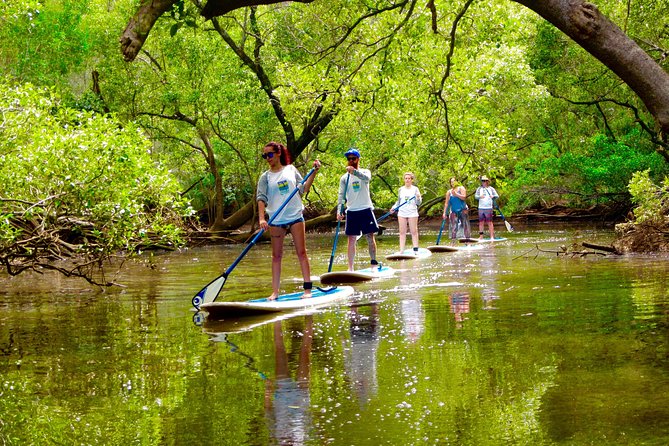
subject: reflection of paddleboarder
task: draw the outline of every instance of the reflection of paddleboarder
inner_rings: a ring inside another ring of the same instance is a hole
[[[466,319],[465,314],[469,313],[470,309],[470,297],[468,292],[453,292],[449,297],[449,301],[452,313],[454,313],[454,317],[456,324],[456,328],[462,328],[462,322]]]
[[[363,307],[352,307],[349,313],[350,321],[350,343],[344,346],[345,360],[345,371],[353,391],[357,397],[361,406],[368,402],[376,393],[378,388],[377,375],[377,352],[380,340],[378,334],[378,304],[372,304],[366,308],[370,308],[369,316],[362,312]]]
[[[296,379],[291,379],[288,361],[288,354],[285,347],[281,322],[274,322],[274,336],[275,358],[276,367],[274,380],[267,380],[265,399],[266,412],[270,426],[270,430],[277,444],[294,445],[305,444],[309,438],[312,422],[310,414],[310,395],[309,391],[310,373],[310,358],[313,336],[313,316],[306,316],[305,320],[306,324],[300,347]]]
[[[422,305],[422,297],[420,293],[416,291],[419,285],[419,279],[415,269],[404,269],[400,271],[400,281],[403,291],[400,303],[400,312],[402,320],[403,332],[407,340],[411,342],[415,342],[419,340],[425,328],[424,323],[425,317]]]

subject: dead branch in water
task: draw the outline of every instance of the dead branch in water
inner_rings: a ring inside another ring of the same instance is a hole
[[[570,250],[567,246],[563,245],[560,248],[560,250],[549,250],[543,249],[537,244],[534,248],[514,258],[513,260],[523,257],[527,257],[530,253],[536,252],[534,258],[536,259],[540,253],[546,253],[555,254],[558,256],[585,257],[589,255],[594,255],[605,256],[606,254],[600,252],[592,251]]]

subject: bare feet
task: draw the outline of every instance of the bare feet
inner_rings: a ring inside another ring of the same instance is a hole
[[[302,297],[303,299],[312,298],[312,292],[309,288],[308,290],[304,290],[303,296]]]
[[[276,300],[278,296],[278,293],[272,293],[272,295],[270,295],[267,299],[267,300],[272,301]]]

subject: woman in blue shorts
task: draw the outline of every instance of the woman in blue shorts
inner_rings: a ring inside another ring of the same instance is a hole
[[[305,221],[303,215],[303,205],[301,196],[307,194],[321,165],[318,159],[314,161],[315,173],[305,181],[304,186],[299,186],[303,179],[302,175],[291,163],[290,155],[286,146],[280,143],[270,142],[264,147],[262,156],[268,163],[269,169],[263,173],[259,179],[257,187],[257,197],[259,220],[260,227],[265,230],[269,229],[271,237],[272,255],[272,293],[268,299],[275,300],[279,295],[281,268],[284,239],[288,232],[291,233],[304,280],[304,299],[312,296],[312,286],[309,261],[306,248]],[[270,219],[291,192],[298,186],[301,187],[300,193],[294,195],[270,226],[265,214],[268,213]]]

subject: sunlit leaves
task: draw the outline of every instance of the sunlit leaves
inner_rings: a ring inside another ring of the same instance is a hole
[[[110,252],[116,249],[131,249],[148,234],[164,237],[166,245],[179,243],[178,216],[188,216],[191,211],[178,195],[178,185],[164,167],[151,158],[151,145],[138,127],[128,124],[122,126],[112,117],[105,117],[66,108],[61,105],[57,96],[32,86],[12,87],[2,84],[0,88],[0,110],[2,114],[0,146],[0,176],[3,186],[0,214],[10,214],[26,217],[31,213],[37,214],[45,226],[62,216],[88,222],[96,228]],[[16,238],[7,225],[0,225],[4,239]]]
[[[629,185],[629,189],[635,206],[634,213],[637,223],[643,223],[663,225],[667,223],[667,219],[666,215],[669,210],[669,177],[665,176],[661,186],[654,182],[650,177],[650,169],[636,172],[632,175]]]

